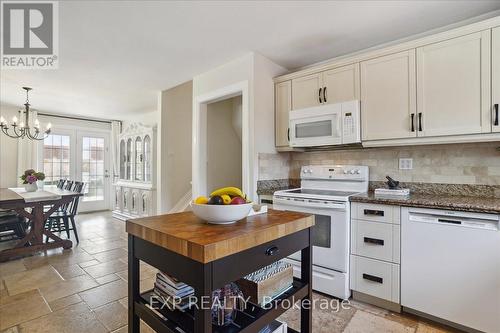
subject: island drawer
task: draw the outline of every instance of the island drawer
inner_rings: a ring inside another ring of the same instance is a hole
[[[277,239],[240,252],[236,254],[221,258],[213,262],[213,288],[218,288],[229,282],[237,280],[241,277],[253,272],[263,267],[279,260],[287,257],[294,253],[307,247],[309,243],[309,228],[290,235],[282,237]]]
[[[398,206],[376,204],[366,203],[359,203],[355,202],[351,204],[352,211],[351,213],[353,219],[389,223],[400,224],[400,207]]]
[[[353,219],[351,225],[351,253],[357,255],[396,263],[400,263],[400,226],[395,224],[381,223]]]
[[[351,272],[350,281],[351,289],[365,294],[373,296],[396,303],[399,303],[399,286],[400,266],[397,264],[389,263],[377,260],[351,255]]]

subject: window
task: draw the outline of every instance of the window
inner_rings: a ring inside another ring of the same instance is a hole
[[[45,184],[51,185],[56,184],[59,179],[63,179],[70,178],[70,136],[66,135],[51,134],[46,138],[44,139],[43,146],[43,171],[46,175]]]
[[[82,139],[82,172],[81,176],[82,180],[86,184],[84,194],[83,201],[89,201],[104,200],[104,179],[105,175],[104,168],[104,138],[94,137],[88,137],[84,136]]]

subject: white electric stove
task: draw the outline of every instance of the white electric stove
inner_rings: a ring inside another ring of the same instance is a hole
[[[301,188],[279,191],[275,192],[273,198],[273,209],[312,213],[315,217],[315,225],[313,229],[313,289],[342,299],[350,298],[349,275],[349,268],[350,212],[349,196],[368,191],[369,171],[368,166],[338,165],[314,165],[301,167]],[[300,252],[294,254],[287,259],[294,267],[294,275],[300,276]]]

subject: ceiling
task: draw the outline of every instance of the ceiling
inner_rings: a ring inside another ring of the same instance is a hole
[[[34,88],[31,99],[33,107],[43,111],[106,118],[122,119],[134,115],[146,114],[156,108],[157,92],[189,80],[194,76],[252,51],[256,51],[287,68],[292,69],[433,29],[500,9],[500,1],[437,1],[211,1],[61,1],[59,7],[60,61],[58,70],[1,70],[0,101],[4,104],[20,105],[25,102],[21,86],[28,85]]]

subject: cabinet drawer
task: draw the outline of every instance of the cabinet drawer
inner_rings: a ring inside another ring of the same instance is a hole
[[[353,254],[391,262],[399,263],[399,249],[400,245],[399,238],[399,225],[395,225],[391,224],[358,220],[352,220],[351,229],[351,253]]]
[[[350,279],[351,289],[363,293],[376,297],[390,301],[398,304],[400,300],[399,291],[399,285],[400,267],[399,265],[361,257],[355,255],[351,255],[351,274]]]
[[[287,257],[309,246],[309,228],[303,230],[251,248],[232,255],[227,256],[214,261],[212,265],[212,277],[213,289],[219,288],[228,283],[236,280],[263,267],[271,264],[279,260]]]
[[[385,205],[365,203],[352,203],[352,217],[355,219],[371,221],[400,224],[400,206]]]

